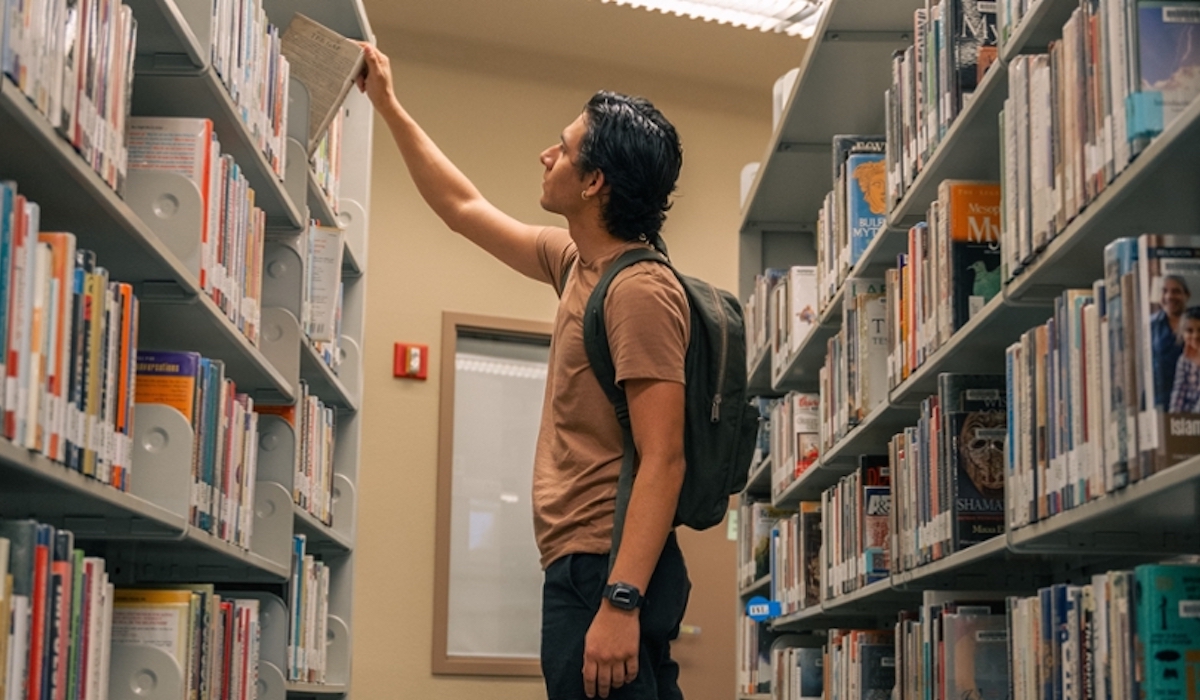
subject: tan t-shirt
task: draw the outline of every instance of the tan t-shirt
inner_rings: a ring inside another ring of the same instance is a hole
[[[536,451],[533,481],[534,529],[543,567],[570,553],[605,553],[610,550],[617,484],[623,455],[623,437],[612,406],[593,373],[584,348],[582,319],[588,297],[605,269],[625,251],[645,244],[633,242],[604,258],[586,263],[579,261],[576,246],[564,229],[545,228],[538,238],[539,258],[544,276],[558,290],[564,274],[570,271],[558,306],[550,351],[546,391]],[[656,262],[641,262],[622,271],[610,286],[605,302],[605,320],[618,383],[633,379],[655,379],[684,383],[684,356],[690,332],[689,310],[683,288],[668,267]]]

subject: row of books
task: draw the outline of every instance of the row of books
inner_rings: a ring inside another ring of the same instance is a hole
[[[1002,117],[1007,242],[1015,245],[1005,253],[1009,276],[1017,273],[1104,189],[1155,136],[1168,128],[1200,92],[1200,58],[1180,48],[1192,44],[1200,32],[1196,2],[1140,2],[1132,4],[1115,0],[1082,1],[1064,26],[1061,39],[1051,43],[1047,53],[1019,57],[1013,61],[1009,78],[1009,94]],[[1002,28],[1021,18],[1027,8],[1018,0],[1001,1]]]
[[[886,459],[863,455],[859,467],[821,495],[822,530],[821,571],[822,600],[830,600],[886,578],[890,575],[890,530],[891,493],[889,468]]]
[[[175,660],[184,674],[180,697],[198,700],[253,700],[257,697],[258,669],[260,654],[260,601],[255,598],[240,598],[224,595],[211,584],[184,583],[138,588],[122,588],[115,591],[112,618],[112,642],[114,646],[154,646],[167,651]]]
[[[890,385],[894,388],[916,371],[961,328],[980,312],[1001,290],[1001,247],[1000,186],[995,183],[947,180],[939,183],[938,198],[930,206],[927,222],[922,222],[909,229],[907,251],[898,256],[896,268],[886,272],[890,358],[888,362]]]
[[[71,144],[110,187],[119,192],[123,191],[127,160],[125,142],[126,125],[130,109],[133,81],[137,23],[130,8],[116,0],[85,0],[78,2],[63,0],[7,0],[0,4],[0,67],[65,140]]]
[[[1011,699],[1009,669],[1009,638],[1003,594],[989,592],[925,591],[919,610],[901,612],[895,625],[895,691],[891,697],[907,700],[966,698],[993,700]]]
[[[841,329],[828,340],[824,366],[819,372],[821,404],[821,450],[828,451],[854,427],[861,423],[874,409],[888,400],[887,361],[888,340],[887,317],[887,301],[883,279],[851,278],[844,283],[843,315]]]
[[[770,400],[767,420],[763,421],[764,429],[769,431],[771,464],[771,493],[775,496],[782,494],[788,487],[818,463],[820,430],[819,417],[820,402],[818,394],[790,392],[778,400]]]
[[[1191,561],[1176,561],[1096,574],[1080,584],[1057,584],[1039,589],[1033,597],[987,591],[925,591],[919,609],[900,612],[893,630],[829,630],[822,663],[799,645],[811,643],[812,637],[773,635],[763,626],[753,630],[746,617],[744,639],[757,645],[742,656],[756,655],[754,692],[771,692],[774,697],[796,697],[783,688],[796,673],[795,664],[824,670],[824,698],[894,698],[898,700],[949,700],[954,697],[999,700],[1185,698],[1197,693],[1197,656],[1200,652],[1200,616],[1195,612],[1200,591],[1200,567]],[[793,654],[780,653],[786,647],[795,647]]]
[[[301,396],[295,405],[283,406],[260,405],[257,409],[260,413],[279,415],[291,425],[296,434],[296,447],[293,484],[293,498],[296,503],[326,524],[332,524],[333,501],[334,445],[336,411],[309,393],[307,382],[301,381]]]
[[[817,218],[817,270],[818,308],[823,312],[832,300],[874,238],[886,231],[886,143],[883,136],[851,135],[835,135],[832,140],[833,167],[832,178],[834,189],[827,194]]]
[[[1008,600],[1012,689],[1013,700],[1034,700],[1041,697],[1108,697],[1118,700],[1145,698],[1183,698],[1197,694],[1197,657],[1200,653],[1200,615],[1196,614],[1200,592],[1200,565],[1181,563],[1140,565],[1133,570],[1114,571],[1096,575],[1082,585],[1059,585],[1039,590],[1037,597],[1013,597]]]
[[[820,600],[821,581],[820,568],[820,553],[822,544],[821,513],[820,503],[815,501],[799,502],[796,510],[787,512],[773,522],[770,532],[770,572],[771,578],[770,599],[780,603],[781,614],[787,615],[818,604]]]
[[[334,214],[339,212],[340,185],[343,147],[343,134],[346,112],[344,107],[337,110],[328,129],[322,137],[310,159],[310,164],[318,187]],[[330,225],[336,222],[325,222]]]
[[[890,440],[887,461],[890,466],[892,497],[890,550],[893,572],[908,571],[1004,533],[1005,481],[1005,450],[1007,411],[1004,375],[971,375],[942,373],[938,378],[938,393],[922,401],[917,424]]]
[[[778,638],[772,643],[770,664],[772,679],[770,688],[772,700],[823,700],[824,680],[824,660],[823,651],[820,647],[806,646],[790,646],[791,643],[803,643],[797,634],[790,639],[786,637]]]
[[[254,517],[254,493],[257,471],[258,440],[257,415],[253,398],[237,391],[235,383],[225,376],[224,361],[202,357],[196,352],[140,351],[137,356],[137,403],[142,404],[163,404],[177,409],[192,427],[194,437],[191,463],[192,493],[190,501],[190,521],[192,525],[221,539],[249,550]]]
[[[768,575],[770,571],[770,562],[772,542],[772,531],[777,521],[788,514],[786,510],[773,508],[770,503],[748,499],[743,499],[739,506],[738,520],[741,525],[738,530],[739,587],[746,587]]]
[[[255,204],[255,194],[243,171],[230,155],[223,153],[211,121],[204,118],[137,117],[131,120],[128,134],[131,171],[175,173],[188,179],[199,191],[203,211],[194,231],[200,252],[199,284],[253,344],[258,345],[260,332],[266,216]]]
[[[890,697],[896,684],[896,654],[894,633],[890,630],[860,630],[830,629],[824,655],[824,666],[825,676],[823,684],[827,700],[882,700]]]
[[[914,45],[893,54],[891,68],[892,82],[885,94],[888,211],[894,208],[926,165],[954,121],[970,102],[976,89],[997,57],[996,38],[996,3],[977,0],[945,0],[914,9],[913,22]]]
[[[256,144],[281,180],[286,171],[287,121],[290,65],[282,50],[282,40],[278,28],[269,22],[261,0],[213,0],[211,57],[213,66],[238,109],[239,115]]]
[[[3,409],[3,435],[19,446],[40,452],[53,460],[123,490],[127,489],[132,455],[131,445],[139,307],[131,285],[110,280],[106,269],[98,265],[94,252],[76,248],[76,237],[69,233],[39,233],[40,207],[19,194],[15,182],[0,182],[0,346],[5,352],[0,361],[4,383],[0,405]]]
[[[1044,519],[1152,475],[1200,453],[1200,381],[1200,314],[1190,301],[1191,289],[1200,283],[1200,236],[1143,235],[1114,241],[1105,248],[1105,276],[1090,289],[1068,290],[1056,301],[1054,315],[1045,325],[1032,329],[1007,350],[1008,392],[1013,411],[1007,467],[1015,486],[1010,503],[1010,525],[1016,527]]]
[[[773,367],[781,367],[798,350],[818,320],[816,293],[816,269],[811,266],[795,266],[785,269],[769,268],[756,277],[755,290],[745,304],[744,315],[746,322],[747,354],[748,362],[755,362],[766,354]]]
[[[328,628],[330,572],[329,567],[306,552],[306,538],[303,534],[294,536],[289,609],[287,676],[289,681],[313,683],[324,683],[328,666],[326,641]]]
[[[74,533],[30,520],[0,520],[0,698],[11,700],[100,700],[107,696],[110,646],[113,620],[113,590],[102,558],[90,557],[74,546]]]

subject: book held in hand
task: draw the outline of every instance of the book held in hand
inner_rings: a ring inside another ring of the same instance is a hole
[[[307,88],[309,99],[309,127],[305,154],[311,157],[364,65],[364,53],[359,44],[297,12],[282,37],[282,52],[289,62],[292,75]]]

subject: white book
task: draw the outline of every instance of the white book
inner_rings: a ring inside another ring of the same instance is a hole
[[[22,446],[32,450],[41,450],[42,400],[47,372],[47,339],[50,323],[50,300],[52,278],[50,245],[31,239],[35,256],[32,292],[29,371],[23,390],[26,396]]]
[[[12,633],[8,645],[8,669],[7,700],[25,700],[27,680],[32,608],[30,597],[22,595],[13,595],[11,599],[12,614],[11,629]]]
[[[310,242],[308,263],[310,296],[309,300],[310,316],[307,331],[310,339],[318,341],[333,341],[336,322],[337,304],[344,246],[344,233],[341,229],[313,226],[310,229]]]
[[[816,266],[792,266],[789,271],[787,284],[788,298],[788,327],[789,353],[793,354],[798,351],[801,345],[818,321],[817,310],[818,306],[816,278]]]
[[[1034,55],[1029,58],[1029,79],[1030,169],[1031,221],[1030,226],[1034,251],[1040,249],[1049,238],[1049,223],[1053,217],[1052,193],[1054,189],[1052,146],[1050,131],[1052,115],[1052,96],[1048,55]]]

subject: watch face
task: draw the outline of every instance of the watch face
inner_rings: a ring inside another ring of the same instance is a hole
[[[607,587],[605,594],[606,597],[614,606],[624,610],[632,610],[638,607],[641,601],[641,597],[637,588],[623,583],[614,583]]]

